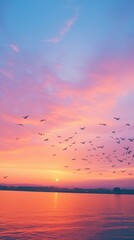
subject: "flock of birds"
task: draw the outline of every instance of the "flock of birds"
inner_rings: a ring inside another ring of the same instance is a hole
[[[59,157],[63,159],[63,163],[66,163],[61,167],[67,170],[72,171],[73,174],[80,173],[93,174],[95,173],[99,175],[112,174],[123,174],[131,176],[134,176],[133,170],[134,162],[134,137],[130,137],[132,133],[131,129],[127,129],[127,133],[126,134],[125,129],[119,130],[119,126],[115,124],[115,128],[109,132],[109,129],[105,130],[109,125],[105,123],[99,123],[98,125],[101,130],[101,134],[96,136],[90,135],[90,138],[87,130],[88,126],[83,126],[66,138],[62,135],[55,136],[56,140],[52,144],[52,138],[48,137],[46,131],[45,133],[41,131],[37,133],[41,140],[47,144],[47,148],[50,148],[51,155],[50,157],[52,166],[56,157],[58,161]],[[17,123],[17,126],[24,127],[27,122],[26,120],[30,117],[28,115],[21,117],[25,120],[21,123]],[[118,117],[113,117],[114,121],[120,122],[121,119]],[[40,123],[44,123],[48,121],[44,118],[39,120]],[[122,127],[131,127],[131,123],[127,123]],[[16,140],[20,140],[22,139],[16,136]],[[8,176],[4,176],[5,180]],[[66,159],[68,155],[68,160]],[[128,137],[128,133],[130,134]]]

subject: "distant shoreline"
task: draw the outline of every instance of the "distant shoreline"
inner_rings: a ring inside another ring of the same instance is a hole
[[[129,195],[134,195],[134,189],[121,189],[118,187],[113,188],[112,190],[110,189],[97,188],[97,189],[79,188],[63,188],[49,187],[45,187],[27,186],[10,186],[0,185],[0,191],[17,191],[34,192],[51,192],[68,193],[77,193],[94,194],[113,194],[120,195],[124,194]]]

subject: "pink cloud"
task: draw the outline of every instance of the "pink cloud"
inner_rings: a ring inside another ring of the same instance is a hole
[[[37,132],[44,131],[46,135],[53,134],[61,130],[63,134],[69,136],[75,131],[79,130],[80,126],[86,124],[86,133],[84,137],[90,140],[90,136],[101,134],[106,135],[113,130],[109,118],[111,117],[113,108],[117,103],[118,98],[123,94],[125,90],[128,92],[133,88],[134,84],[128,85],[128,78],[131,84],[134,74],[132,67],[132,63],[129,63],[127,69],[125,67],[126,63],[125,60],[111,61],[107,59],[107,65],[103,58],[95,61],[92,65],[84,70],[81,75],[82,77],[80,82],[75,83],[62,81],[51,67],[42,65],[39,59],[35,58],[35,59],[26,58],[21,54],[21,59],[12,61],[13,65],[11,68],[14,76],[12,81],[6,76],[1,82],[2,92],[0,106],[4,115],[1,115],[1,128],[2,138],[6,140],[3,149],[11,149],[11,143],[13,140],[12,148],[18,148],[18,143],[21,148],[27,145],[35,146],[34,145],[37,138],[37,145],[42,143]],[[109,128],[105,129],[99,127],[98,125],[99,121],[107,121]],[[42,118],[48,119],[43,125],[38,121]],[[25,123],[24,129],[16,125],[16,123]],[[29,117],[26,121],[21,118],[25,115],[29,115]],[[20,141],[15,139],[20,137]],[[8,132],[10,128],[12,132]],[[124,77],[123,84],[121,84],[123,79]]]
[[[12,79],[13,75],[12,77],[12,72],[4,69],[0,68],[0,74],[1,74],[6,78]]]
[[[127,68],[125,68],[126,64],[125,60],[111,62],[107,58],[107,64],[104,63],[106,62],[103,58],[95,61],[92,65],[84,70],[81,75],[82,77],[80,82],[73,83],[62,81],[56,74],[53,69],[46,66],[41,66],[41,63],[37,64],[37,59],[27,59],[26,62],[22,55],[20,62],[15,60],[12,69],[6,70],[7,72],[12,70],[13,77],[13,81],[11,82],[8,75],[5,75],[6,81],[2,80],[1,86],[3,90],[2,100],[0,104],[1,108],[8,114],[15,115],[15,111],[20,114],[20,117],[26,114],[30,114],[32,119],[28,119],[29,125],[35,125],[33,121],[45,117],[49,120],[49,129],[63,124],[76,122],[79,123],[87,119],[89,115],[93,115],[95,124],[98,120],[95,119],[96,113],[95,109],[97,109],[99,115],[104,118],[103,113],[113,108],[116,104],[117,98],[123,95],[125,91],[129,92],[134,87],[133,80],[134,72],[132,68],[132,63],[129,63]],[[29,72],[25,71],[29,68]],[[130,83],[128,85],[128,78]],[[34,108],[30,107],[34,105]],[[4,74],[2,69],[2,74]]]

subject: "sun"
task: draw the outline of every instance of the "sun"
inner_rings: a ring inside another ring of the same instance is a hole
[[[56,178],[56,182],[60,181],[58,180],[60,179]]]

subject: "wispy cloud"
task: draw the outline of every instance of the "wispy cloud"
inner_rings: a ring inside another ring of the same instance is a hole
[[[60,42],[65,35],[66,33],[70,31],[75,22],[76,20],[77,22],[78,16],[78,8],[76,8],[75,11],[74,15],[69,19],[65,22],[63,27],[60,31],[57,36],[44,40],[47,42],[53,43],[57,43]]]
[[[19,53],[20,52],[19,47],[15,44],[10,44],[11,49],[17,53]]]

